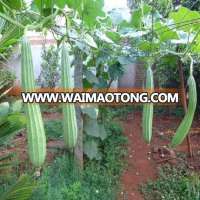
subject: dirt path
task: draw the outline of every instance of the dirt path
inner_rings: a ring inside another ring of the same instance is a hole
[[[146,182],[146,181],[150,179],[154,179],[156,175],[156,167],[154,163],[151,158],[151,147],[144,142],[141,136],[141,114],[137,113],[128,116],[126,121],[124,121],[124,128],[125,134],[128,138],[129,140],[128,151],[128,165],[122,177],[122,181],[124,190],[121,192],[121,196],[120,200],[143,200],[143,198],[139,191],[139,185]]]
[[[119,200],[145,200],[139,190],[141,184],[143,184],[149,180],[155,179],[157,175],[158,169],[162,164],[167,163],[172,165],[176,165],[178,161],[177,152],[187,154],[187,146],[185,140],[182,145],[178,146],[175,151],[168,151],[167,146],[170,143],[172,135],[174,134],[177,127],[180,123],[181,119],[174,116],[162,115],[163,116],[156,115],[154,116],[153,129],[153,137],[151,145],[146,144],[142,138],[141,117],[142,117],[141,112],[135,112],[127,116],[127,119],[123,120],[124,133],[128,138],[128,153],[127,160],[128,164],[127,168],[124,172],[121,180],[123,189],[120,196]],[[190,131],[191,143],[192,143],[194,156],[193,158],[186,157],[185,161],[191,169],[194,169],[200,171],[200,160],[199,156],[200,148],[200,134],[199,119],[193,122],[193,127]]]

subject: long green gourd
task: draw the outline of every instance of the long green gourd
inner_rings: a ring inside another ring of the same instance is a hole
[[[29,156],[32,163],[35,167],[41,167],[45,160],[46,154],[46,139],[42,117],[40,109],[39,104],[33,103],[27,103],[23,106],[25,106],[25,111],[27,118],[27,130],[28,148]],[[35,88],[35,83],[32,58],[30,45],[27,39],[23,37],[22,41],[21,50],[21,58],[22,56],[21,65],[21,70],[22,90],[25,92],[30,92],[34,90]]]
[[[190,129],[192,124],[196,108],[197,102],[197,97],[196,84],[195,80],[193,76],[193,62],[192,60],[190,67],[190,75],[188,79],[189,95],[189,101],[187,113],[185,115],[174,136],[172,139],[171,146],[174,147],[182,143],[185,138],[189,132]]]
[[[64,106],[62,107],[63,111],[63,131],[64,141],[67,148],[71,149],[74,147],[75,147],[77,140],[77,135],[78,131],[77,128],[77,124],[75,108],[74,104],[71,104],[67,103],[62,105]],[[71,89],[73,88],[72,79],[70,75],[70,63],[68,50],[65,44],[65,43],[62,44],[61,63],[61,69],[62,67],[61,74],[62,72],[61,77],[62,85],[63,89]]]
[[[153,115],[153,103],[146,103],[143,105],[143,109],[142,124],[143,134],[144,140],[148,143],[150,143],[152,137],[152,133]],[[153,73],[151,68],[150,65],[147,69],[146,74],[146,80],[145,89],[146,89],[150,90],[154,88],[153,77]]]

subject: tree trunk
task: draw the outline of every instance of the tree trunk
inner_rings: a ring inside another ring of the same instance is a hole
[[[80,167],[80,169],[83,169],[83,121],[81,109],[80,105],[76,105],[76,115],[77,119],[78,133],[78,137],[77,144],[75,148],[75,155]],[[76,50],[75,53],[75,59],[74,80],[74,84],[75,88],[83,88],[83,81],[82,83],[83,75],[83,67],[81,53],[79,50]]]

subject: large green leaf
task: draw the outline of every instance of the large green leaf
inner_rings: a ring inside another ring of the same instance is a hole
[[[1,195],[0,200],[26,200],[30,199],[31,195],[33,191],[36,187],[36,183],[34,182],[30,176],[26,175],[22,175],[18,180],[13,186],[11,186],[9,190],[2,194]]]
[[[102,139],[100,140],[104,140],[107,136],[107,134],[103,124],[97,123],[99,122],[95,119],[90,118],[87,116],[85,116],[84,119],[84,126],[83,128],[86,134],[93,137],[100,138]]]
[[[31,23],[31,18],[24,15],[21,14],[21,15],[16,18],[18,19],[13,20],[13,23],[9,21],[9,20],[13,18],[9,17],[8,16],[8,21],[6,21],[11,23],[6,23],[3,29],[3,33],[1,38],[0,39],[0,53],[4,53],[4,52],[8,51],[9,48],[13,46],[12,45],[16,44],[16,43],[23,34],[24,33],[24,29],[23,26],[25,27],[26,25]],[[18,22],[21,25],[19,26],[18,27]],[[21,26],[22,24],[22,28]]]
[[[82,107],[82,113],[85,114],[92,119],[97,119],[98,115],[98,108],[96,107],[89,106],[86,106]]]
[[[171,12],[169,16],[175,23],[177,28],[185,31],[198,30],[199,30],[199,27],[200,13],[196,11],[192,11],[187,8],[181,6],[177,12]]]
[[[90,159],[96,159],[100,156],[98,156],[99,154],[98,149],[98,145],[96,141],[92,139],[91,140],[87,140],[84,144],[84,152],[88,157]]]
[[[8,153],[8,154],[1,156],[0,157],[0,170],[4,169],[8,169],[8,168],[12,167],[12,163],[11,159],[14,157],[14,153]]]
[[[156,24],[155,22],[154,28],[155,26],[155,31],[158,36],[158,38],[159,38],[161,42],[163,42],[174,39],[178,39],[178,33],[177,35],[176,31],[170,29],[170,27],[169,27],[165,24],[161,22],[157,22]]]
[[[120,37],[121,38],[119,33],[111,31],[107,31],[106,34],[112,41],[116,42],[116,43],[120,41]]]
[[[15,1],[11,0],[2,0],[3,2],[4,3],[11,9],[18,10],[22,10],[20,9],[24,8],[25,4],[23,0],[13,0]],[[3,4],[0,4],[0,12],[3,12],[5,10],[5,6],[3,6]]]
[[[103,12],[104,0],[66,0],[64,3],[64,0],[59,0],[59,4],[62,8],[65,4],[65,2],[66,2],[69,7],[74,9],[77,10],[80,16],[84,22],[84,23],[90,27],[92,27],[97,23],[96,18],[98,16],[102,17],[106,14]]]
[[[159,49],[160,45],[157,43],[150,42],[146,40],[141,40],[138,45],[138,48],[143,51],[147,52],[151,52],[155,51]]]
[[[25,127],[26,122],[26,118],[23,114],[17,113],[16,114],[12,114],[2,117],[0,117],[0,131],[1,129],[0,135],[1,140],[2,138],[10,135],[17,132],[18,131]]]
[[[57,1],[51,0],[34,0],[32,4],[32,8],[34,9],[35,8],[40,11],[40,13],[44,15],[44,16],[48,16],[52,14],[53,9],[55,5],[55,2]]]
[[[138,28],[140,28],[142,24],[143,17],[149,14],[151,11],[152,10],[150,6],[146,4],[142,5],[141,6],[141,7],[133,11],[130,24],[131,24],[131,26]]]
[[[100,137],[99,128],[98,123],[96,119],[92,119],[86,116],[84,118],[84,126],[83,128],[87,135],[93,136],[94,137],[98,137],[96,138]]]

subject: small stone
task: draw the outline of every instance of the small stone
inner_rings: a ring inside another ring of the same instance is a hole
[[[41,173],[38,169],[35,173],[36,178],[37,177],[40,177],[41,175]]]
[[[157,133],[161,136],[163,136],[165,134],[162,132]]]
[[[163,158],[166,156],[163,154],[160,155],[162,159]]]
[[[139,176],[139,172],[136,172],[136,175]]]
[[[129,154],[129,158],[132,158],[134,156],[130,155]]]
[[[151,160],[151,158],[149,157],[146,159]]]

